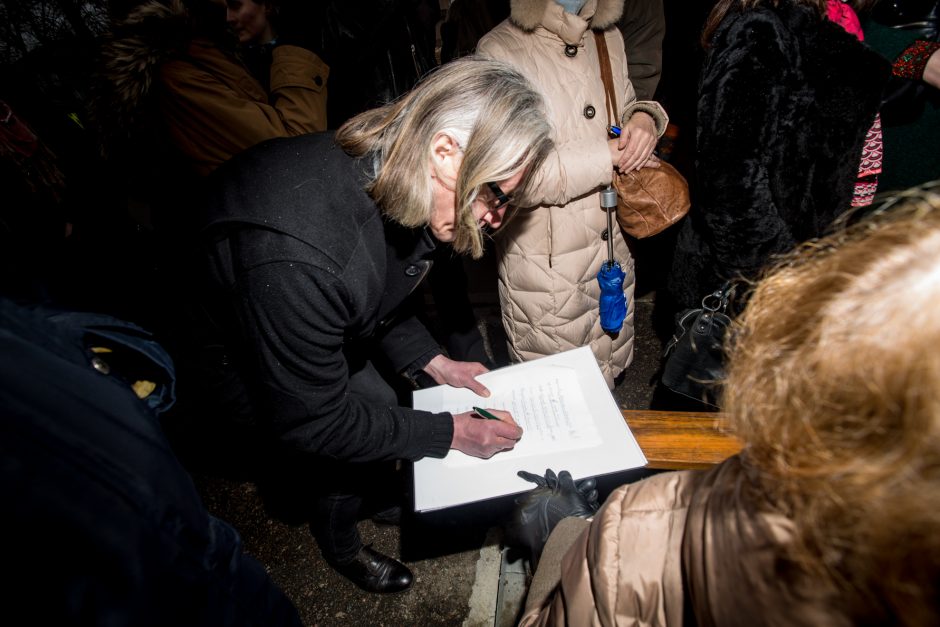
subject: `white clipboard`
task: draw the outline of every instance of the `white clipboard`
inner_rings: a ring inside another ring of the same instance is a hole
[[[523,437],[513,450],[499,453],[486,460],[470,457],[452,449],[444,459],[424,458],[414,463],[414,495],[416,512],[430,511],[527,491],[535,485],[518,477],[517,470],[523,470],[542,475],[548,467],[557,472],[568,470],[575,479],[603,475],[645,466],[647,462],[612,395],[589,347],[582,347],[554,355],[496,370],[477,377],[491,392],[491,398],[481,398],[467,389],[441,385],[413,393],[413,408],[427,411],[460,413],[474,406],[510,410],[524,429]]]

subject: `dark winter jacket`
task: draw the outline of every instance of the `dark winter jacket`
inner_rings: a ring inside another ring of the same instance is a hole
[[[104,76],[109,87],[97,105],[99,121],[106,127],[117,127],[108,134],[134,133],[152,109],[157,113],[169,142],[186,160],[190,169],[199,176],[205,176],[234,155],[266,139],[298,135],[325,130],[327,126],[326,111],[328,67],[313,51],[294,45],[279,45],[272,51],[267,84],[262,84],[235,54],[213,39],[200,34],[184,4],[178,0],[149,0],[134,9],[125,21],[115,26],[102,51]]]
[[[294,448],[348,461],[370,461],[401,458],[444,457],[453,438],[452,416],[378,405],[348,391],[349,375],[363,365],[357,361],[374,348],[385,354],[395,371],[417,371],[441,351],[422,325],[411,317],[395,320],[396,310],[427,273],[435,241],[424,229],[408,230],[385,222],[379,209],[365,192],[365,164],[351,158],[333,143],[332,133],[270,140],[236,157],[212,176],[206,233],[216,285],[226,292],[237,317],[244,354],[251,356],[256,399],[264,419],[269,419],[280,437]]]
[[[191,42],[185,53],[165,63],[160,70],[160,107],[172,142],[189,160],[193,170],[204,176],[235,154],[266,139],[299,135],[326,129],[326,83],[328,68],[313,52],[296,46],[284,45],[273,49],[269,85],[262,86],[238,59],[204,40]]]
[[[768,5],[727,15],[714,34],[701,79],[697,134],[696,194],[693,208],[679,235],[669,287],[680,308],[698,306],[703,296],[724,281],[742,275],[753,279],[775,254],[786,252],[799,243],[822,234],[837,216],[849,209],[865,137],[874,120],[889,70],[887,63],[836,24],[822,18],[808,8],[784,0],[776,7]]]
[[[172,367],[167,356],[143,330],[105,316],[58,314],[22,308],[0,298],[0,468],[0,496],[3,500],[4,564],[14,573],[0,595],[5,610],[36,624],[133,626],[180,625],[301,625],[295,609],[256,561],[242,553],[240,536],[231,526],[208,515],[190,478],[172,452],[153,409],[165,408],[171,397]]]
[[[637,99],[641,101],[654,99],[662,70],[663,47],[666,25],[663,0],[632,0],[624,3],[623,14],[616,24],[623,36],[627,59],[629,79],[635,90]]]

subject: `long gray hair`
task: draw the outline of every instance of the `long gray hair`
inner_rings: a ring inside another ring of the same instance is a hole
[[[481,187],[487,182],[507,179],[524,170],[530,174],[538,168],[552,147],[551,128],[544,111],[542,98],[525,78],[505,63],[469,56],[446,64],[428,74],[410,91],[395,102],[360,114],[347,121],[336,133],[336,142],[351,156],[371,158],[374,169],[367,191],[385,215],[405,226],[417,227],[429,224],[432,210],[432,192],[430,171],[432,139],[441,131],[456,139],[464,154],[455,188],[457,216],[453,246],[456,251],[478,257],[483,253],[482,232],[472,213],[472,205]],[[528,180],[523,182],[513,195],[520,197],[526,196]]]

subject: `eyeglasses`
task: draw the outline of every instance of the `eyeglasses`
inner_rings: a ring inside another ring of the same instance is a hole
[[[486,185],[495,197],[496,204],[490,209],[494,211],[502,208],[511,202],[511,197],[506,195],[495,182],[487,182]]]

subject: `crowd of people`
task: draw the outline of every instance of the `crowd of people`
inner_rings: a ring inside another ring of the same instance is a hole
[[[662,41],[669,28],[662,0],[515,0],[506,3],[455,1],[440,21],[437,3],[395,1],[355,16],[357,3],[294,4],[284,0],[147,0],[116,16],[102,44],[91,123],[107,158],[133,171],[135,154],[155,165],[150,225],[160,236],[153,328],[67,309],[42,289],[23,289],[24,258],[2,257],[0,396],[4,405],[3,486],[16,538],[55,537],[40,553],[62,565],[41,589],[19,584],[7,596],[65,624],[300,624],[295,607],[247,554],[234,527],[207,514],[179,457],[187,433],[172,431],[174,411],[214,432],[250,427],[270,477],[287,476],[303,488],[311,533],[329,566],[366,592],[399,593],[415,584],[409,566],[363,542],[357,524],[366,515],[396,520],[405,504],[385,490],[401,463],[458,452],[485,459],[513,448],[526,435],[507,410],[486,408],[497,417],[416,411],[401,401],[401,390],[442,383],[490,396],[477,377],[491,369],[464,290],[435,290],[439,313],[461,337],[442,346],[421,321],[423,300],[413,297],[427,276],[452,287],[466,280],[462,258],[480,259],[492,240],[503,326],[512,362],[588,345],[612,390],[633,360],[637,242],[611,224],[602,196],[616,173],[660,167],[669,117]],[[599,509],[593,483],[550,471],[524,499],[552,513],[528,521],[535,572],[522,624],[929,624],[940,618],[937,447],[940,434],[940,365],[931,348],[940,337],[940,183],[928,160],[915,188],[904,191],[885,183],[898,160],[886,138],[940,101],[938,2],[891,2],[891,11],[867,0],[716,0],[701,26],[699,85],[691,163],[681,168],[692,189],[692,210],[672,231],[671,268],[656,295],[668,316],[693,307],[722,284],[738,284],[720,404],[744,444],[742,452],[707,472],[665,473],[616,489]],[[69,182],[28,124],[3,102],[0,147],[17,207],[4,211],[4,241],[55,246],[72,231],[69,219],[53,211]],[[625,323],[615,332],[601,325],[597,271],[611,253],[624,271]],[[868,16],[883,25],[924,24],[894,57],[864,43]],[[15,569],[34,574],[38,542],[24,541],[11,554]],[[617,110],[609,112],[600,49],[607,47]],[[939,153],[940,129],[919,139]],[[379,20],[396,34],[372,38]],[[29,214],[33,201],[42,220],[6,219]]]

